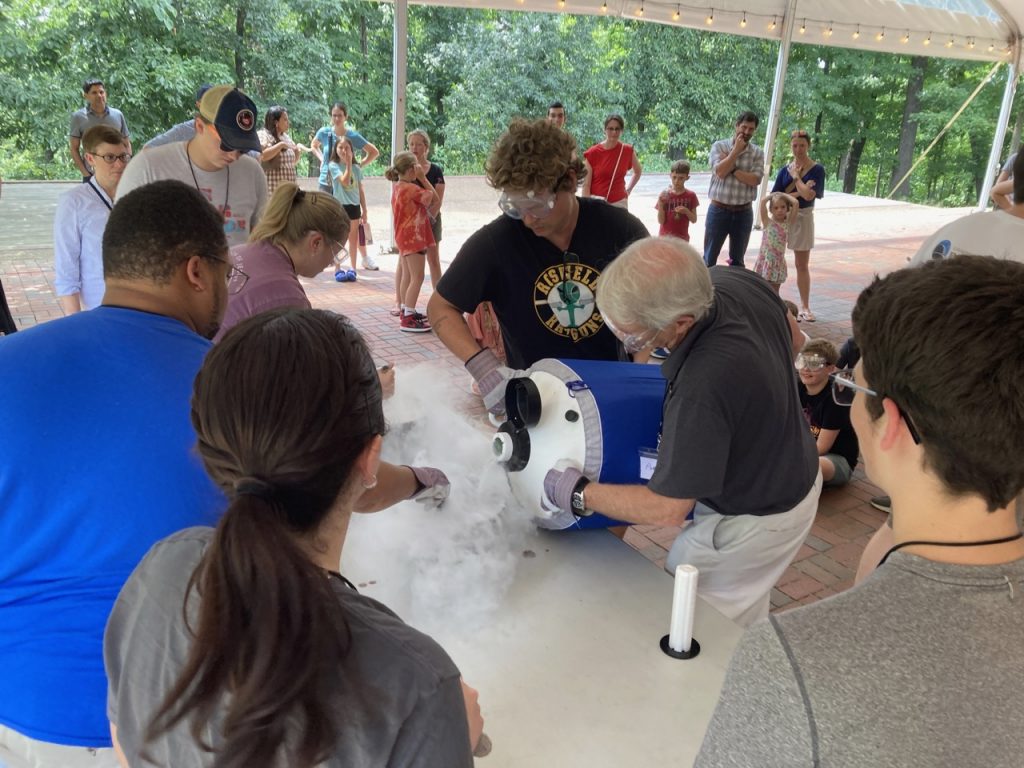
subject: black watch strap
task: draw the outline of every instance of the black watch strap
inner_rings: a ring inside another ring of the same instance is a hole
[[[589,478],[583,477],[578,481],[571,494],[571,512],[578,517],[585,517],[593,514],[592,510],[587,510],[584,495],[584,489],[590,482]]]

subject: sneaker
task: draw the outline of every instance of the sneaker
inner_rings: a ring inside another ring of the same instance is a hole
[[[667,348],[655,348],[651,353],[650,358],[655,359],[662,360],[667,359],[670,353]]]
[[[362,263],[362,268],[366,271],[377,271],[380,269],[378,265],[372,255],[367,254]]]
[[[338,269],[334,275],[334,279],[338,282],[348,282],[349,280],[348,274],[346,270]]]
[[[403,315],[401,318],[401,326],[400,330],[404,332],[417,333],[426,333],[432,331],[429,322],[424,318],[413,315]]]
[[[877,497],[873,497],[870,501],[871,506],[885,513],[891,513],[891,498],[888,496],[881,496]]]

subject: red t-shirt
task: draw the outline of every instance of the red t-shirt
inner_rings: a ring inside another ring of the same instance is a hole
[[[624,177],[632,169],[634,153],[632,145],[621,142],[612,149],[607,149],[601,144],[597,144],[585,151],[584,155],[592,170],[591,191],[592,196],[604,197],[609,203],[618,202],[626,197]]]
[[[395,241],[401,255],[425,251],[430,246],[436,243],[432,231],[427,207],[433,200],[433,191],[422,188],[411,182],[400,181],[393,184],[391,201],[395,230]]]
[[[670,188],[661,193],[656,201],[655,208],[664,206],[665,216],[665,222],[660,225],[659,236],[674,236],[689,242],[689,231],[690,220],[684,213],[675,213],[674,209],[679,206],[684,206],[695,212],[699,204],[698,198],[693,191],[686,189],[678,195]]]

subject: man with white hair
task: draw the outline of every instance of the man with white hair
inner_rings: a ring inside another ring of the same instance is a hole
[[[547,502],[582,517],[596,512],[631,523],[666,526],[683,525],[692,510],[693,518],[673,543],[666,565],[671,572],[678,564],[688,563],[700,568],[698,593],[725,615],[744,626],[768,615],[770,590],[795,555],[812,525],[822,484],[815,445],[808,430],[798,397],[792,358],[803,342],[798,327],[769,285],[751,272],[718,267],[709,270],[693,246],[673,238],[648,238],[634,243],[606,268],[597,284],[597,303],[605,322],[631,354],[657,346],[671,351],[661,370],[668,383],[656,465],[647,485],[618,485],[592,482],[574,468],[550,470],[544,484]]]

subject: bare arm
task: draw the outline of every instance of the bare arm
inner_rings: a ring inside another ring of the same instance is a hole
[[[409,499],[419,489],[419,483],[410,467],[381,462],[378,468],[376,487],[365,490],[354,505],[354,510],[363,513],[375,512],[391,506],[396,503]]]
[[[110,723],[110,731],[113,749],[116,757],[118,761],[123,768],[130,768],[129,763],[118,741],[116,725],[114,723]]]
[[[58,296],[58,301],[64,314],[66,315],[70,315],[81,311],[80,293],[77,293],[66,295]]]
[[[69,140],[70,151],[73,162],[80,172],[83,177],[91,176],[91,174],[80,151],[81,138],[72,136]]]
[[[695,499],[675,499],[657,494],[644,485],[619,485],[591,482],[586,486],[584,494],[587,508],[616,519],[631,523],[664,526],[680,526],[684,524],[687,516],[695,504]]]
[[[697,214],[696,209],[693,209],[683,206],[690,223],[697,223]]]
[[[584,156],[583,161],[585,170],[585,174],[580,193],[581,197],[589,198],[591,195],[591,186],[593,174],[593,170],[586,158]]]
[[[1010,210],[1013,206],[1012,194],[1013,194],[1013,180],[1002,180],[994,185],[990,192],[990,197],[997,207],[1003,210]]]
[[[427,306],[427,315],[434,333],[442,342],[448,350],[464,363],[481,350],[464,319],[463,314],[458,308],[444,299],[436,290],[429,300]]]
[[[786,193],[781,193],[787,200],[790,206],[787,216],[787,224],[792,224],[799,212],[799,201],[794,197]]]
[[[796,319],[784,307],[783,310],[790,328],[792,340],[791,345],[792,357],[794,361],[803,348],[805,341],[803,334],[800,329]]]
[[[434,188],[438,199],[436,205],[431,208],[430,212],[432,216],[436,217],[439,213],[443,203],[444,194],[446,183],[439,183]]]
[[[760,221],[763,228],[767,228],[769,224],[770,216],[768,211],[771,199],[771,195],[766,195],[762,198],[759,210]]]
[[[310,150],[320,163],[322,164],[323,161],[322,144],[319,139],[314,136],[310,145]]]
[[[262,162],[267,162],[280,154],[288,145],[284,142],[279,140],[274,144],[262,150],[260,158]]]
[[[367,143],[363,148],[363,157],[360,163],[360,167],[365,167],[374,161],[380,154],[379,149],[371,143]]]
[[[666,211],[667,199],[663,196],[659,196],[657,207],[657,216],[659,225],[664,225],[666,218]]]
[[[632,164],[632,174],[630,183],[626,189],[627,196],[632,192],[641,177],[643,170],[634,149]]]
[[[816,439],[817,450],[819,456],[823,456],[831,450],[839,433],[839,430],[827,429],[821,429]]]

